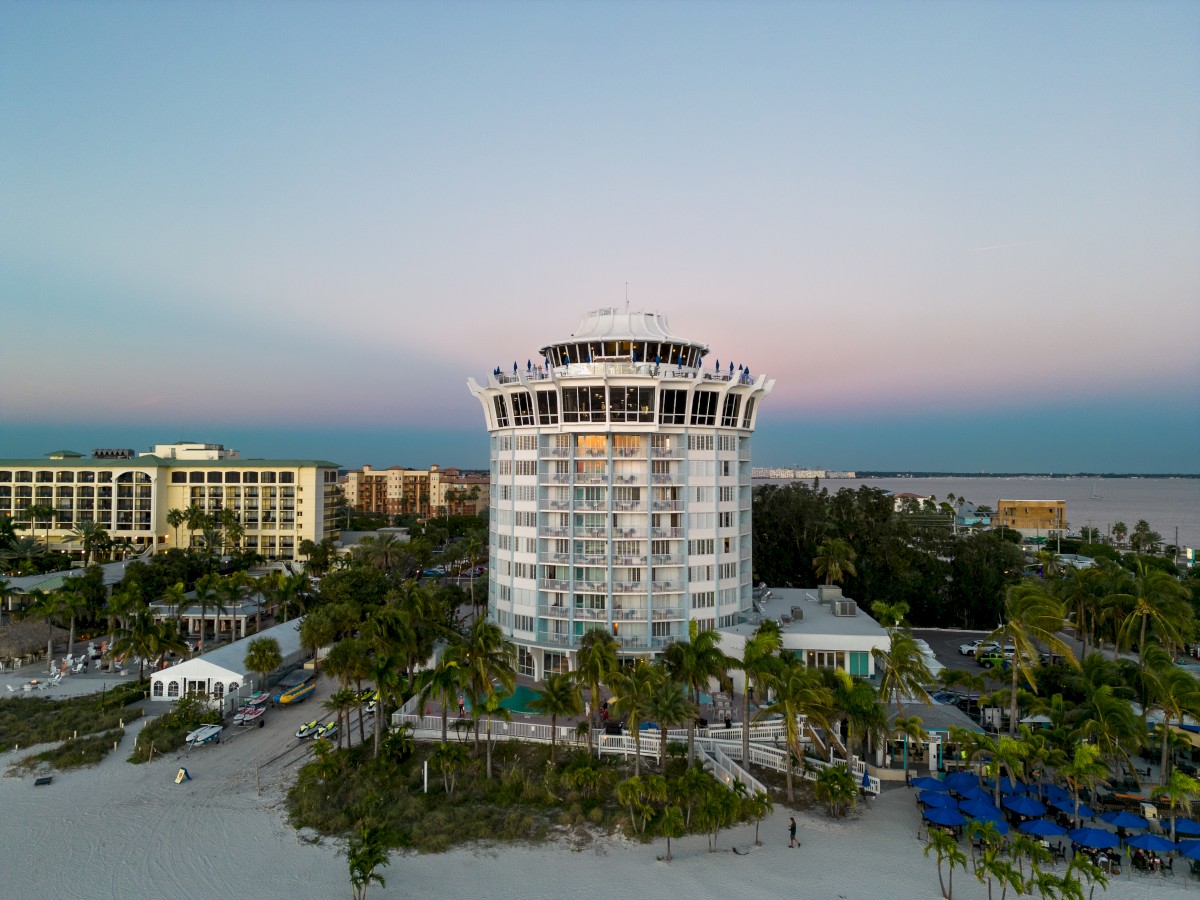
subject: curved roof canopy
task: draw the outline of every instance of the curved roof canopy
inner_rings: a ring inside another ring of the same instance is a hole
[[[575,333],[565,340],[555,341],[540,348],[538,352],[545,354],[552,349],[599,343],[624,345],[624,353],[618,351],[618,355],[627,355],[629,344],[648,343],[665,344],[690,347],[698,351],[701,357],[707,354],[708,346],[672,334],[665,316],[657,313],[641,312],[622,312],[615,308],[603,308],[587,312]]]

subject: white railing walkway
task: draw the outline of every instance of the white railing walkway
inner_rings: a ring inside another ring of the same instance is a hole
[[[730,728],[699,728],[694,731],[695,744],[705,754],[703,758],[727,784],[739,780],[752,793],[767,788],[737,763],[742,763],[741,725]],[[786,772],[790,754],[784,743],[785,729],[781,721],[750,724],[750,763],[781,772]],[[491,734],[493,740],[518,740],[550,743],[552,731],[556,731],[556,743],[579,746],[588,744],[589,735],[579,736],[574,726],[559,725],[555,730],[548,724],[492,720]],[[660,733],[656,728],[642,731],[636,743],[631,733],[599,734],[599,752],[628,756],[640,750],[641,756],[656,759],[660,756]],[[398,711],[392,715],[392,726],[411,725],[414,739],[441,740],[442,716],[424,716]],[[852,757],[848,768],[864,791],[877,795],[880,791],[880,780],[867,772],[865,764],[859,757]],[[474,735],[473,721],[452,716],[448,720],[448,736],[464,740]],[[818,769],[844,763],[840,761],[825,761],[806,752],[801,773],[807,780],[815,780]],[[665,734],[668,742],[687,743],[687,729],[671,729]],[[488,731],[485,720],[480,727],[481,738]],[[412,708],[411,700],[403,709]]]

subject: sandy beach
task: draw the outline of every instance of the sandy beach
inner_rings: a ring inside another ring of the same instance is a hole
[[[346,864],[336,840],[310,844],[287,825],[282,795],[300,757],[293,731],[319,712],[320,697],[292,709],[269,711],[266,728],[227,729],[224,743],[172,754],[140,767],[125,762],[141,722],[130,725],[118,751],[93,769],[57,774],[49,787],[34,787],[31,776],[0,778],[5,895],[52,900],[74,897],[179,898],[206,897],[304,898],[349,896]],[[845,820],[830,820],[820,813],[797,813],[801,848],[787,848],[787,810],[781,807],[761,824],[762,847],[754,847],[753,823],[720,833],[717,853],[709,853],[704,836],[673,841],[673,862],[656,861],[666,851],[663,840],[648,845],[616,839],[525,847],[507,845],[477,846],[431,857],[397,853],[383,872],[389,887],[372,886],[369,897],[429,897],[550,898],[574,896],[663,898],[740,896],[822,898],[938,898],[937,867],[917,838],[919,815],[909,788],[892,788]],[[1112,880],[1106,896],[1135,899],[1200,890],[1182,860],[1176,876],[1123,875]],[[957,869],[954,896],[967,900],[987,897],[986,886]],[[178,767],[186,765],[193,780],[175,785]],[[0,757],[6,767],[19,755],[10,751]],[[255,766],[261,766],[261,793],[256,789]]]

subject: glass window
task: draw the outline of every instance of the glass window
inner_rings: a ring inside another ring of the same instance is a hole
[[[558,423],[558,396],[555,390],[542,390],[537,392],[537,398],[539,425],[552,425]]]
[[[243,483],[248,484],[255,484],[259,482],[258,473],[252,471],[243,473]]]
[[[187,479],[187,473],[181,471],[177,471],[171,473],[171,483],[176,484],[186,483]]]
[[[202,483],[204,482],[204,473],[200,471],[193,471],[189,473],[189,482],[193,484]]]

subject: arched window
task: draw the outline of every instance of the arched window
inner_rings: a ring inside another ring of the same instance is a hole
[[[223,684],[219,682],[214,682],[213,687],[213,696],[216,698],[221,698],[223,695]]]
[[[234,693],[238,690],[239,686],[239,682],[229,682],[229,692]]]
[[[179,695],[180,686],[178,681],[169,681],[167,688],[167,698],[177,698]]]
[[[162,679],[156,679],[153,683],[153,697],[162,697],[164,692],[164,685]]]

